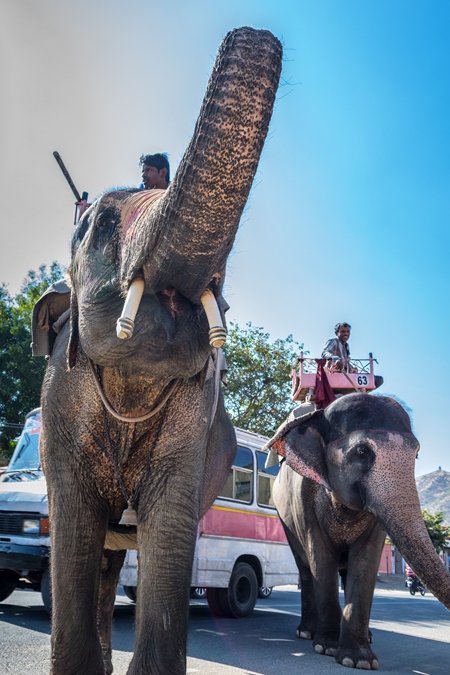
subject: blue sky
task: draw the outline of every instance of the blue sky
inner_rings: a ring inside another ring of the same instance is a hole
[[[110,186],[140,183],[138,159],[142,152],[168,151],[174,172],[189,141],[219,44],[228,30],[243,25],[269,29],[283,41],[285,52],[283,75],[269,135],[228,268],[226,294],[230,305],[229,320],[263,326],[273,339],[291,334],[317,356],[336,322],[344,319],[353,325],[350,345],[355,358],[374,352],[385,380],[383,391],[400,397],[412,410],[415,430],[422,447],[416,473],[420,475],[441,467],[450,471],[447,435],[440,415],[450,406],[444,345],[449,332],[449,249],[450,117],[450,4],[445,0],[352,0],[232,1],[174,0],[160,5],[144,0],[25,0],[0,4],[0,67],[2,88],[0,184],[3,216],[0,234],[0,278],[15,295],[28,271],[55,260],[67,265],[73,222],[73,198],[51,154],[58,149],[79,189],[94,196]]]

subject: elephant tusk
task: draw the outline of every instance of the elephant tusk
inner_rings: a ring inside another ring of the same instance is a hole
[[[141,276],[137,276],[132,282],[129,287],[121,315],[117,321],[116,328],[117,337],[120,339],[128,339],[133,335],[134,327],[134,321],[145,287],[145,281]]]
[[[200,299],[202,305],[207,317],[209,326],[209,341],[211,346],[217,348],[221,348],[226,340],[227,332],[223,325],[222,319],[220,313],[214,294],[210,289],[206,289]]]

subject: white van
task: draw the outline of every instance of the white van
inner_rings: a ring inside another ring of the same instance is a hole
[[[5,600],[17,588],[30,588],[41,592],[45,607],[50,612],[51,606],[49,567],[50,541],[46,483],[40,466],[39,451],[39,439],[41,428],[41,412],[39,408],[30,412],[26,417],[24,428],[6,471],[0,475],[0,601]]]

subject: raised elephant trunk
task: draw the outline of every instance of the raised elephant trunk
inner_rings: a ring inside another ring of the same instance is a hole
[[[376,466],[372,470],[369,480],[371,487],[367,494],[367,505],[377,516],[393,542],[416,574],[438,600],[450,610],[450,575],[437,555],[423,520],[414,477],[415,453],[408,449],[398,447],[391,452],[380,455]]]
[[[270,121],[281,69],[281,44],[271,33],[247,28],[240,28],[229,33],[221,46],[202,106],[193,136],[172,182],[151,213],[146,227],[130,226],[124,235],[127,239],[121,264],[121,280],[128,286],[138,271],[143,270],[147,292],[155,293],[171,286],[194,303],[198,303],[206,287],[211,284],[221,290],[225,266],[254,177]]]

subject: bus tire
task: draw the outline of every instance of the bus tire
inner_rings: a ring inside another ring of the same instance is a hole
[[[40,589],[43,602],[45,608],[49,615],[51,615],[52,609],[52,601],[51,582],[50,569],[48,566],[42,575]]]
[[[8,598],[12,594],[16,587],[16,585],[12,577],[13,576],[6,571],[0,574],[0,602]]]
[[[126,595],[132,602],[136,603],[136,587],[134,586],[123,586],[123,589]]]
[[[206,589],[206,597],[211,614],[215,617],[222,617],[225,615],[222,606],[221,602],[221,598],[222,592],[228,590],[220,588],[211,587]]]
[[[258,593],[258,582],[256,574],[253,568],[248,563],[237,563],[233,571],[230,580],[229,585],[227,589],[221,589],[220,602],[225,616],[233,618],[243,618],[249,616],[252,612],[256,604]]]

